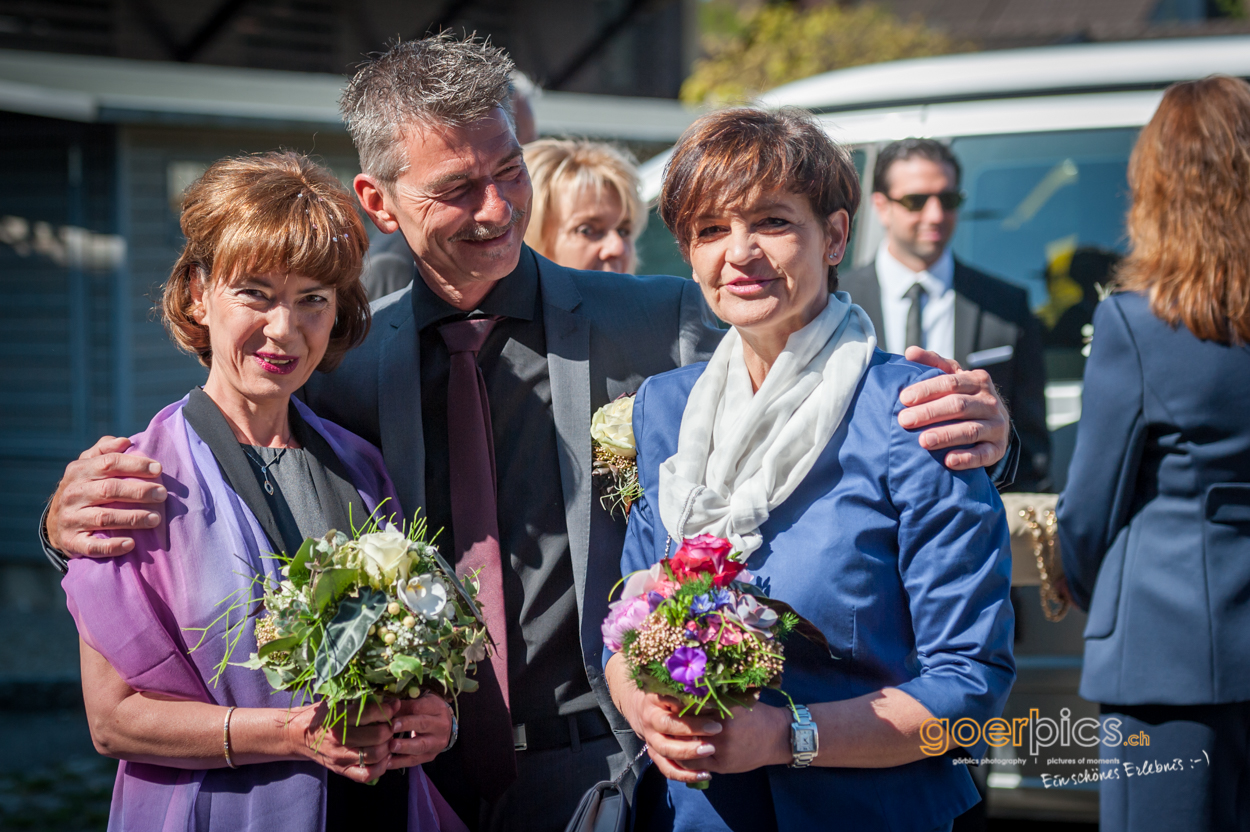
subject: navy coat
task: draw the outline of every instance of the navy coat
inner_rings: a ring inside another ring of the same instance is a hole
[[[1082,416],[1067,485],[1057,509],[1064,568],[1078,605],[1089,608],[1081,696],[1108,704],[1206,704],[1250,701],[1250,348],[1199,340],[1183,326],[1174,329],[1151,313],[1147,300],[1136,293],[1118,293],[1102,302],[1095,313],[1092,351],[1086,366]]]

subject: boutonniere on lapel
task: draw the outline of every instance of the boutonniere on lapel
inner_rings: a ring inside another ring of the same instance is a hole
[[[593,453],[593,474],[600,493],[600,502],[604,509],[614,514],[619,507],[627,518],[631,506],[643,493],[638,478],[635,441],[632,425],[633,393],[622,395],[612,402],[598,409],[592,417],[591,434]]]

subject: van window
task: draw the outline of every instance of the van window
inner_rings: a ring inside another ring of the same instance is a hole
[[[963,189],[968,195],[953,242],[956,257],[980,269],[1021,285],[1028,289],[1031,305],[1041,321],[1046,344],[1047,376],[1050,381],[1082,378],[1082,328],[1089,323],[1098,298],[1097,287],[1106,283],[1112,268],[1125,251],[1124,223],[1129,199],[1126,172],[1128,158],[1139,130],[1135,128],[955,138],[951,145],[963,167]]]

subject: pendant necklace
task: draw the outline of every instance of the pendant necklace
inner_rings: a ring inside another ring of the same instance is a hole
[[[270,496],[274,496],[275,492],[273,485],[269,477],[269,468],[277,464],[283,456],[288,448],[284,446],[279,451],[269,463],[265,463],[250,446],[245,445],[241,445],[245,453],[252,462],[257,465],[264,478],[263,487],[266,493]]]

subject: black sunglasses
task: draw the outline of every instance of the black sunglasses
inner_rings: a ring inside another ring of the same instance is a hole
[[[896,199],[885,194],[886,198],[901,205],[908,211],[913,213],[921,211],[927,204],[930,198],[937,198],[943,209],[947,211],[957,210],[965,200],[966,196],[963,192],[955,191],[946,191],[941,193],[923,194],[908,194]]]

